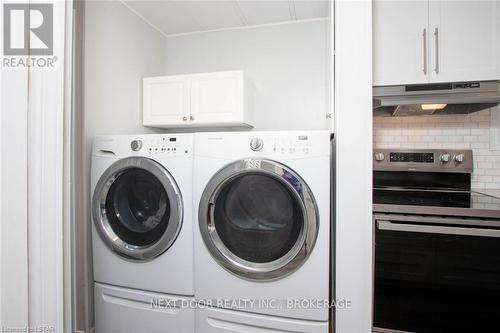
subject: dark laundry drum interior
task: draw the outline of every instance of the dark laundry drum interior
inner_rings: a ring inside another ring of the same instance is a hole
[[[106,214],[110,222],[111,227],[118,237],[129,244],[137,246],[146,246],[155,242],[163,235],[167,227],[170,215],[170,204],[168,200],[167,194],[161,182],[151,173],[145,170],[136,168],[131,168],[120,175],[113,183],[110,188],[106,198]]]
[[[299,238],[304,225],[304,218],[299,201],[292,193],[283,182],[272,176],[261,174],[247,174],[237,177],[224,186],[215,201],[214,214],[214,221],[216,230],[222,242],[232,253],[240,258],[250,262],[259,263],[271,262],[285,256],[293,247]]]

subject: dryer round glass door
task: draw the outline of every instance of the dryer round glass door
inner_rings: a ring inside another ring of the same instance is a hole
[[[163,253],[173,244],[182,226],[183,212],[181,193],[175,181],[168,171],[158,163],[150,159],[142,157],[131,157],[117,161],[108,168],[101,177],[94,192],[92,207],[94,223],[97,231],[106,245],[118,254],[127,258],[139,260],[146,260],[151,259]]]
[[[316,202],[308,186],[294,171],[282,164],[274,161],[261,159],[251,159],[234,162],[218,171],[207,184],[200,201],[199,218],[200,232],[207,247],[211,254],[224,268],[241,277],[252,280],[270,280],[283,277],[298,269],[307,258],[313,247],[317,236],[319,224]]]

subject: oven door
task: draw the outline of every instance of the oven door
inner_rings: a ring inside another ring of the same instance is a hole
[[[500,322],[498,318],[500,311],[500,221],[471,220],[450,218],[437,218],[405,215],[401,216],[382,215],[374,217],[375,227],[374,332],[500,332]]]

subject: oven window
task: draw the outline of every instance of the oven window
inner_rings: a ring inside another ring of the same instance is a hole
[[[260,174],[245,174],[232,180],[222,189],[215,202],[214,211],[214,222],[218,235],[228,250],[240,258],[255,263],[262,263],[271,262],[280,258],[287,254],[297,242],[305,222],[300,203],[283,182],[271,176]]]
[[[500,312],[500,238],[488,237],[380,230],[376,229],[375,261],[374,326],[378,327],[411,332],[500,332],[500,323],[498,316]]]
[[[107,217],[113,230],[120,239],[129,244],[137,246],[146,246],[154,243],[161,238],[167,227],[170,215],[170,204],[168,200],[167,194],[163,186],[155,176],[146,170],[136,168],[132,168],[121,174],[113,183],[110,188],[106,198],[105,208]]]

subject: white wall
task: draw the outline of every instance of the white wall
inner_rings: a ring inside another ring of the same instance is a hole
[[[153,76],[163,73],[165,40],[162,35],[134,14],[120,2],[114,1],[89,1],[86,6],[85,43],[85,85],[84,89],[85,97],[85,127],[89,140],[93,135],[100,134],[140,133],[153,131],[142,126],[142,78],[146,76]]]
[[[142,77],[153,76],[163,73],[164,63],[165,37],[158,32],[118,1],[85,1],[84,42],[84,73],[83,124],[83,139],[84,148],[80,156],[76,157],[75,163],[84,162],[83,175],[76,175],[76,178],[81,179],[82,207],[76,209],[83,214],[76,215],[75,235],[77,235],[76,248],[76,276],[80,277],[76,282],[76,307],[89,306],[86,312],[90,317],[82,318],[82,311],[76,310],[79,315],[78,329],[88,329],[93,323],[92,312],[92,263],[89,257],[91,246],[90,236],[91,224],[89,203],[90,193],[89,187],[90,157],[92,138],[100,134],[145,133],[155,132],[142,126]]]
[[[250,28],[198,33],[167,38],[165,57],[165,74],[169,75],[201,72],[243,69],[255,85],[254,109],[256,130],[324,129],[329,127],[326,119],[327,107],[327,62],[326,55],[328,20],[317,20]]]
[[[474,171],[472,179],[472,187],[479,189],[500,189],[500,150],[490,150],[490,109],[481,111],[467,115],[446,115],[403,117],[374,117],[374,146],[380,148],[392,148],[415,149],[421,148],[450,149],[473,149]]]

